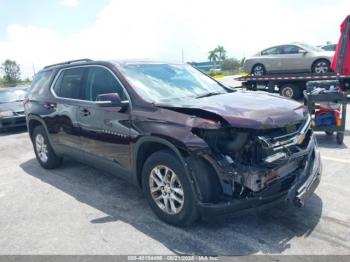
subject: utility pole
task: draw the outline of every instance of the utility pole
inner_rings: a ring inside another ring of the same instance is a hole
[[[184,50],[182,47],[181,52],[182,60],[182,64],[184,64]]]
[[[36,73],[35,66],[33,62],[32,64],[33,74],[34,72],[33,77]]]

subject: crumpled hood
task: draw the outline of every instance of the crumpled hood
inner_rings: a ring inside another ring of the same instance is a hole
[[[24,111],[24,107],[23,102],[11,102],[9,103],[0,103],[0,112],[7,111],[18,112],[22,112]]]
[[[233,127],[260,129],[265,129],[282,127],[298,123],[306,119],[307,111],[303,105],[293,100],[262,92],[254,92],[239,91],[221,95],[217,95],[204,98],[189,100],[186,102],[174,105],[160,105],[174,111],[178,109],[187,109],[187,114],[196,115],[197,110],[210,112],[222,118]],[[190,109],[195,109],[192,113]],[[203,118],[203,114],[199,117]]]

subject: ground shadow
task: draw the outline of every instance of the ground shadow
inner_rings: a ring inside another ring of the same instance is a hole
[[[40,168],[36,160],[32,159],[20,165],[26,173],[74,197],[76,200],[91,206],[101,211],[107,215],[90,221],[92,223],[112,223],[116,221],[122,221],[131,225],[139,231],[160,242],[173,252],[180,254],[205,255],[249,255],[257,252],[268,253],[280,253],[290,247],[290,240],[296,237],[307,237],[314,229],[320,219],[322,211],[322,200],[315,194],[311,197],[304,208],[300,209],[284,204],[272,210],[261,213],[246,215],[242,217],[219,217],[203,220],[188,228],[178,228],[170,226],[159,221],[151,211],[144,199],[140,190],[126,182],[112,175],[101,172],[81,164],[66,160],[61,168],[50,171]]]
[[[338,149],[347,149],[348,147],[345,143],[338,145],[336,139],[336,133],[335,133],[332,135],[327,135],[323,132],[315,132],[315,136],[317,140],[318,145],[325,148]],[[348,136],[350,135],[350,131],[345,129],[344,136]]]
[[[17,127],[15,128],[10,128],[3,130],[0,131],[0,137],[5,136],[7,136],[21,133],[26,132],[27,132],[27,127]]]

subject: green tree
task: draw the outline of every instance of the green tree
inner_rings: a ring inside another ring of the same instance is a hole
[[[209,53],[208,60],[209,58],[210,62],[213,62],[214,70],[216,69],[216,63],[218,60],[219,59],[218,54],[216,49],[209,51]]]
[[[222,70],[226,70],[233,71],[238,70],[240,66],[240,61],[234,58],[229,58],[227,59],[226,59],[221,62],[221,66]]]
[[[226,54],[227,52],[223,46],[218,45],[215,49],[218,55],[219,61],[224,61],[226,58]]]
[[[1,68],[0,68],[4,75],[3,78],[4,83],[10,85],[16,85],[16,83],[20,80],[20,76],[21,72],[20,71],[20,66],[15,62],[17,61],[7,59],[2,65]]]

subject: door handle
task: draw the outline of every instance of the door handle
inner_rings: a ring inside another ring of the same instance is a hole
[[[89,116],[91,113],[88,109],[84,108],[85,109],[81,109],[80,111],[83,117],[84,116]]]

